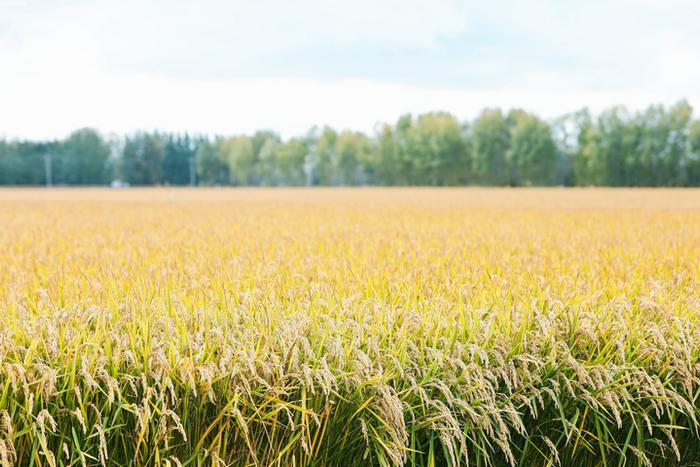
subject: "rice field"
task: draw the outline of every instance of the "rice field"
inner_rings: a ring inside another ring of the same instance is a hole
[[[0,189],[0,466],[162,465],[277,466],[404,465],[541,466],[700,465],[700,190],[505,189],[162,189]]]

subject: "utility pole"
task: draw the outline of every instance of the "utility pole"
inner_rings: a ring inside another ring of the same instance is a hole
[[[304,161],[303,168],[306,175],[306,186],[312,186],[314,182],[315,169],[316,163],[316,157],[314,151],[312,150],[305,156]]]
[[[189,166],[190,182],[190,186],[195,186],[196,184],[196,163],[195,156],[190,156],[189,159]]]
[[[52,187],[52,156],[50,152],[46,152],[44,155],[45,175],[46,183],[46,187],[48,188]]]

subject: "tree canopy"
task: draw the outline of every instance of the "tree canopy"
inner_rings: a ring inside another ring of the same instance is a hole
[[[263,130],[250,135],[208,137],[157,132],[138,132],[122,137],[107,138],[90,128],[78,129],[61,141],[0,140],[0,185],[41,185],[50,180],[55,185],[105,185],[116,179],[135,185],[222,185],[245,186],[354,185],[415,185],[438,186],[478,185],[501,186],[594,185],[609,186],[700,186],[700,120],[693,119],[692,108],[685,100],[671,106],[653,105],[637,113],[621,107],[610,108],[595,116],[585,109],[548,121],[521,109],[506,111],[496,108],[485,109],[472,121],[461,121],[449,113],[441,112],[401,116],[394,124],[378,123],[372,134],[326,127],[311,129],[307,134],[285,140],[273,131]]]

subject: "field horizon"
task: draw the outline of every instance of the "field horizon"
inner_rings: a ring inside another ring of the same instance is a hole
[[[261,196],[265,199],[272,199],[287,195],[304,197],[305,194],[320,193],[331,193],[350,198],[361,194],[380,197],[382,193],[410,196],[415,193],[415,198],[420,198],[426,193],[469,195],[457,197],[457,201],[474,207],[481,203],[494,204],[521,200],[536,207],[557,205],[558,199],[554,195],[563,195],[563,201],[584,206],[588,203],[594,206],[602,199],[611,196],[628,203],[633,207],[643,207],[645,202],[669,208],[679,207],[669,203],[669,199],[662,199],[664,194],[671,196],[670,201],[679,201],[682,207],[694,207],[697,200],[693,195],[700,194],[700,187],[621,187],[599,186],[582,187],[578,186],[533,186],[529,187],[487,186],[286,186],[135,186],[123,188],[113,188],[105,186],[57,186],[48,187],[24,186],[0,186],[0,201],[30,200],[57,201],[91,201],[75,195],[82,194],[98,196],[92,201],[104,200],[115,201],[123,200],[160,201],[176,200],[181,201],[215,201],[220,202],[244,200],[252,196]],[[512,199],[508,193],[520,193],[524,198]],[[209,193],[224,197],[206,199]],[[585,193],[589,197],[577,197]],[[148,198],[152,193],[157,197]]]

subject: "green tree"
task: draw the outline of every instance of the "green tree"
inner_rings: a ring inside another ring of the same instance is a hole
[[[687,175],[684,168],[689,152],[689,137],[688,139],[689,128],[692,118],[692,108],[687,101],[684,100],[677,103],[664,113],[664,137],[665,145],[664,149],[660,154],[659,169],[657,173],[661,180],[657,176],[654,185],[668,185],[679,186],[687,184]],[[664,178],[667,183],[662,183]]]
[[[651,106],[644,111],[632,114],[622,107],[614,107],[602,112],[595,123],[589,118],[585,125],[581,126],[579,134],[579,148],[574,166],[574,172],[577,183],[582,184],[617,186],[673,186],[687,183],[688,127],[691,118],[692,110],[685,100],[668,109],[661,106]]]
[[[628,111],[622,107],[614,107],[602,113],[598,118],[596,122],[583,129],[577,167],[581,169],[579,174],[582,184],[614,186],[620,186],[625,185],[629,168],[634,166],[632,150],[636,145],[625,124],[628,117]]]
[[[315,161],[314,174],[314,184],[326,186],[339,184],[340,179],[336,171],[337,162],[336,148],[336,142],[338,138],[337,132],[329,127],[324,127],[319,136],[315,139],[314,150]]]
[[[47,153],[56,154],[59,145],[55,142],[45,142],[41,143],[28,141],[2,141],[0,144],[0,184],[7,185],[42,185],[46,183],[44,159]]]
[[[500,109],[485,109],[473,123],[471,132],[472,150],[472,170],[474,178],[477,183],[488,185],[506,185],[510,180],[507,162],[507,155],[510,143],[510,131],[508,123]]]
[[[340,184],[345,185],[357,185],[365,183],[372,170],[370,166],[372,159],[371,155],[372,149],[370,140],[363,133],[348,131],[343,131],[337,138],[334,152],[335,156],[335,163],[334,172]]]
[[[376,161],[375,170],[377,183],[381,185],[395,185],[400,183],[399,176],[400,169],[399,164],[399,160],[398,147],[394,130],[390,124],[381,124],[376,129]]]
[[[419,116],[414,124],[410,127],[408,141],[407,153],[412,156],[411,161],[414,175],[412,183],[419,185],[457,185],[466,183],[469,178],[469,153],[466,139],[459,121],[451,114],[439,112],[441,113],[430,113]]]
[[[257,161],[252,139],[247,136],[238,136],[223,140],[221,143],[222,156],[226,161],[230,184],[237,186],[243,186],[253,184],[257,177],[256,170],[256,165]]]
[[[573,113],[569,113],[555,119],[551,125],[551,134],[557,151],[554,184],[566,186],[571,186],[575,184],[575,170],[574,166],[578,149],[578,138],[580,129],[577,119],[578,112]]]
[[[123,179],[133,185],[155,185],[161,183],[162,167],[162,162],[164,158],[164,145],[159,133],[153,133],[137,132],[132,136],[126,138],[122,154],[121,174]]]
[[[689,186],[700,186],[700,120],[694,120],[689,126],[689,134],[688,138],[689,142],[689,150],[685,161],[686,181]]]
[[[510,140],[510,146],[506,156],[510,170],[511,184],[518,186],[543,185],[550,185],[555,183],[557,156],[557,150],[548,125],[534,115],[523,112],[511,112],[513,124]]]
[[[306,176],[304,172],[304,164],[306,156],[309,154],[309,145],[306,138],[293,138],[288,141],[280,144],[277,150],[276,162],[280,177],[280,184],[296,186],[303,186],[306,181]]]
[[[198,183],[205,186],[224,185],[229,183],[229,166],[222,152],[224,145],[224,141],[218,138],[212,141],[206,139],[201,141],[197,148],[196,159],[197,177]]]
[[[100,185],[110,183],[113,174],[110,159],[110,147],[94,129],[84,128],[74,132],[63,142],[55,153],[52,162],[55,183],[61,183],[73,185]]]
[[[17,166],[15,172],[17,178],[14,184],[23,185],[44,185],[46,182],[46,174],[44,162],[44,158],[47,153],[54,154],[58,153],[58,145],[53,142],[45,142],[19,141],[15,146]]]
[[[259,149],[257,169],[258,177],[258,183],[265,186],[275,186],[283,184],[281,174],[278,166],[277,155],[281,143],[278,137],[266,138]]]
[[[191,159],[195,157],[196,151],[196,142],[192,140],[188,134],[180,135],[170,134],[164,137],[164,152],[162,166],[162,179],[164,184],[179,185],[186,185],[190,183],[191,179],[190,169]]]
[[[412,114],[401,115],[395,125],[394,136],[394,142],[396,149],[395,172],[394,185],[413,185],[418,177],[414,161],[413,149],[410,141],[414,120]]]

